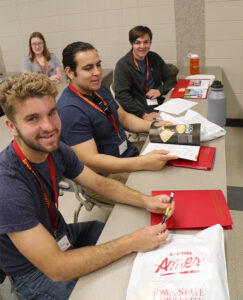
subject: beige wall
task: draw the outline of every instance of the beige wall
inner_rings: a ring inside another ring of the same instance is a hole
[[[20,71],[21,61],[28,52],[28,38],[31,32],[38,31],[43,33],[47,41],[48,47],[61,59],[61,51],[68,43],[79,40],[91,42],[98,49],[105,68],[114,68],[116,61],[128,51],[130,47],[128,41],[128,32],[133,26],[141,24],[150,26],[154,35],[152,49],[157,52],[168,62],[176,64],[177,56],[174,1],[170,0],[0,0],[0,47],[5,67],[8,72]],[[205,0],[205,64],[211,66],[222,66],[225,76],[224,81],[228,99],[227,117],[234,118],[243,118],[243,0],[235,1],[229,1]]]
[[[114,68],[116,61],[128,51],[130,47],[128,40],[128,30],[139,24],[144,24],[150,26],[154,35],[153,50],[158,52],[166,61],[176,63],[174,4],[173,0],[164,1],[156,0],[38,0],[0,0],[0,45],[2,50],[7,71],[11,72],[20,70],[21,62],[22,58],[28,53],[28,39],[31,32],[36,31],[42,32],[46,38],[48,47],[61,59],[61,54],[62,50],[68,43],[79,40],[90,42],[98,49],[105,68]]]
[[[227,113],[227,118],[243,118],[243,0],[235,1],[230,0],[225,1],[205,0],[205,14],[206,18],[205,22],[206,38],[206,65],[211,66],[220,66],[223,68],[224,74],[223,80],[225,85],[225,89],[228,98]]]

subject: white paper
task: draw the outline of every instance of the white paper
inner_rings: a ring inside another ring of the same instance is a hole
[[[225,129],[224,129],[216,124],[207,120],[207,119],[200,114],[194,111],[189,109],[185,114],[184,116],[180,117],[175,117],[166,113],[162,112],[160,113],[160,117],[165,121],[169,121],[173,123],[174,124],[186,124],[199,123],[201,124],[200,133],[200,142],[212,140],[218,137],[225,135],[226,133]]]
[[[177,115],[182,113],[194,106],[198,104],[197,103],[179,98],[175,98],[173,99],[172,99],[163,104],[156,107],[155,110],[163,111],[169,113]]]
[[[197,161],[198,155],[200,148],[200,146],[182,145],[173,144],[153,143],[150,142],[145,148],[141,154],[142,155],[144,155],[154,150],[165,150],[169,151],[168,155],[174,155],[180,158],[186,159],[188,160]]]
[[[215,76],[213,75],[200,74],[198,75],[191,75],[186,77],[186,79],[200,79],[198,80],[203,79],[209,79],[210,81],[210,85],[212,84],[215,79]]]

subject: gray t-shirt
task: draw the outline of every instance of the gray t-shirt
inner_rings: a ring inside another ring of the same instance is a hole
[[[27,72],[25,71],[37,73],[42,73],[42,72],[38,63],[35,61],[32,62],[29,57],[25,57],[22,62],[22,72]],[[51,53],[51,59],[48,61],[46,61],[46,75],[49,77],[56,74],[56,67],[61,67],[61,65],[55,54]],[[43,67],[44,69],[44,66]]]

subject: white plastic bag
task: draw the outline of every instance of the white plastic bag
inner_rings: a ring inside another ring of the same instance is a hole
[[[180,117],[175,117],[169,114],[162,112],[161,111],[160,116],[163,120],[168,121],[170,121],[175,124],[184,124],[182,123],[188,124],[199,123],[201,124],[200,135],[200,140],[201,142],[205,141],[209,141],[217,138],[226,134],[226,130],[218,125],[208,120],[200,114],[194,111],[189,109],[184,116]]]
[[[138,253],[135,259],[128,287],[126,300],[229,300],[229,296],[224,249],[224,236],[222,226],[216,225],[192,235],[174,234],[169,234],[167,243],[154,251],[143,253]]]
[[[188,80],[193,79],[199,79],[197,80],[204,79],[210,79],[210,87],[211,85],[215,79],[215,75],[199,74],[197,75],[191,75],[186,77],[185,79],[190,79]]]

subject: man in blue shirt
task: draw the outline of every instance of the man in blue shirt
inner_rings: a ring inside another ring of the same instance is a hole
[[[63,143],[59,143],[61,127],[61,123],[57,112],[55,98],[58,92],[55,84],[44,75],[35,73],[21,73],[10,78],[0,85],[0,104],[7,118],[6,124],[14,136],[14,140],[0,154],[0,268],[9,276],[13,289],[20,299],[49,299],[64,300],[68,299],[76,282],[78,277],[94,271],[107,265],[124,256],[137,251],[150,251],[165,243],[168,233],[165,225],[160,224],[140,229],[132,233],[105,244],[94,246],[103,228],[103,224],[99,222],[92,222],[67,224],[58,209],[58,182],[65,176],[113,201],[145,208],[149,211],[157,213],[164,213],[169,201],[169,197],[165,195],[154,197],[147,196],[130,189],[118,182],[97,174],[81,163],[73,151]],[[173,203],[171,213],[175,209]]]
[[[148,132],[152,123],[151,121],[144,120],[125,111],[116,104],[111,94],[105,87],[101,85],[102,75],[101,61],[96,49],[90,44],[82,42],[76,42],[67,46],[63,51],[63,63],[66,74],[70,80],[70,84],[63,92],[57,104],[58,110],[62,123],[61,139],[73,149],[79,158],[83,162],[92,169],[99,173],[106,174],[114,174],[113,178],[119,177],[120,174],[125,172],[125,178],[120,181],[125,182],[128,176],[127,172],[143,170],[160,170],[170,159],[174,159],[177,157],[168,155],[168,151],[158,150],[153,151],[143,156],[138,156],[138,151],[132,143],[127,140],[124,129],[134,133],[144,132]],[[161,126],[167,124],[167,122],[159,122]]]

